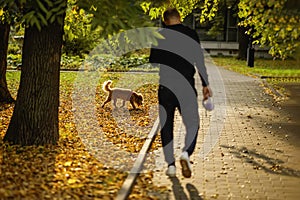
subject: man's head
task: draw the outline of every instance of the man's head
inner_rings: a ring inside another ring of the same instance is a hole
[[[175,8],[171,8],[167,9],[163,14],[164,22],[166,25],[171,25],[180,24],[181,22],[180,14],[179,13],[177,9]]]

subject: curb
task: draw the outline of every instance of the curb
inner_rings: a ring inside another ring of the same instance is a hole
[[[159,127],[159,118],[157,118],[145,142],[133,166],[128,176],[125,181],[124,181],[122,186],[118,193],[117,197],[115,198],[118,200],[123,200],[127,199],[131,192],[136,180],[142,169],[143,164],[147,155],[147,151],[150,149],[151,145],[154,140]]]
[[[277,90],[272,86],[264,79],[262,79],[262,81],[264,85],[264,87],[266,87],[272,91],[272,93],[273,93],[277,96],[281,98],[284,98],[286,96],[284,95]]]

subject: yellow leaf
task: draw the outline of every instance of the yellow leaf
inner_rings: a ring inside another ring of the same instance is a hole
[[[281,28],[277,25],[275,25],[274,29],[273,27],[274,31],[279,31],[280,29]]]
[[[84,187],[84,184],[80,183],[76,184],[74,184],[70,187],[73,188],[77,188]],[[72,184],[71,182],[70,184]]]
[[[64,166],[69,167],[67,166],[71,166],[72,162],[73,161],[68,161],[64,163]]]
[[[79,179],[72,178],[67,181],[69,185],[70,184],[73,184],[77,182],[78,180]]]
[[[293,25],[292,27],[289,23],[289,25],[287,25],[286,30],[288,31],[292,31],[293,29]]]

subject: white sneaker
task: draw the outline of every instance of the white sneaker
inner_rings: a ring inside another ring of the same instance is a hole
[[[192,174],[190,161],[188,153],[186,151],[184,152],[183,152],[180,158],[180,162],[182,169],[182,173],[184,177],[189,178],[191,177],[191,173]]]
[[[176,177],[176,167],[174,165],[170,165],[167,170],[166,173],[167,176],[172,177]]]

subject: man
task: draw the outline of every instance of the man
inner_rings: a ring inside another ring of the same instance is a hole
[[[197,98],[197,92],[195,88],[195,83],[194,76],[196,67],[202,81],[203,91],[203,101],[212,95],[208,85],[208,77],[205,66],[203,53],[200,44],[199,38],[196,32],[182,24],[179,12],[174,8],[166,10],[163,15],[164,21],[164,28],[159,32],[165,39],[158,39],[158,46],[152,46],[149,61],[153,64],[159,64],[160,69],[159,73],[160,77],[158,95],[160,106],[159,113],[161,128],[161,137],[164,155],[168,166],[166,173],[169,177],[176,177],[176,171],[173,144],[174,113],[177,107],[182,117],[183,122],[186,128],[185,145],[182,150],[182,154],[180,158],[180,162],[183,176],[188,178],[191,177],[192,171],[189,158],[194,151],[197,139],[199,124],[199,118]]]

